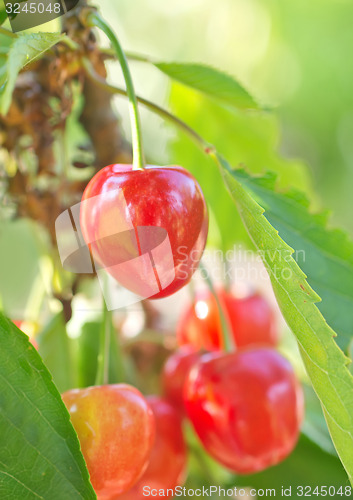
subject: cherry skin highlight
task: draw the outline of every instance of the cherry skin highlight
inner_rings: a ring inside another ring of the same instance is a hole
[[[289,362],[276,351],[269,348],[249,349],[233,353],[212,353],[204,355],[196,366],[190,372],[184,387],[184,400],[188,415],[204,447],[213,458],[226,467],[240,474],[255,473],[277,464],[289,455],[296,445],[303,416],[303,392]]]
[[[183,396],[183,391],[185,382],[191,369],[199,360],[201,355],[190,346],[183,346],[168,358],[163,368],[162,375],[162,388],[164,396],[179,412],[182,416],[185,414],[185,410]]]
[[[155,428],[155,420],[151,409],[146,400],[138,390],[126,384],[117,384],[70,390],[64,393],[62,398],[69,411],[72,423],[78,435],[93,487],[99,500],[110,500],[112,496],[125,492],[135,484],[146,469],[154,440]]]
[[[205,246],[208,230],[208,213],[204,197],[200,187],[195,178],[183,168],[177,166],[163,167],[148,166],[143,170],[132,170],[132,165],[111,165],[102,169],[91,179],[84,192],[80,208],[80,222],[82,233],[86,243],[90,248],[96,267],[104,267],[123,286],[144,298],[160,298],[169,296],[188,283],[197,267]]]
[[[148,486],[152,489],[174,489],[177,485],[182,485],[185,479],[187,460],[187,450],[183,435],[181,419],[176,409],[164,399],[156,396],[147,396],[147,400],[154,414],[156,423],[156,438],[150,455],[149,464],[143,475],[134,487],[124,494],[114,497],[114,500],[142,500],[147,497],[143,493],[144,486]]]
[[[274,347],[278,344],[279,338],[278,331],[276,327],[274,314],[265,298],[258,294],[254,294],[244,298],[238,298],[222,289],[217,293],[227,315],[236,347],[243,347],[253,345],[265,345]],[[177,324],[177,339],[179,345],[190,345],[197,349],[203,349],[210,351],[224,349],[221,322],[216,301],[210,291],[197,292],[194,303],[187,308]]]

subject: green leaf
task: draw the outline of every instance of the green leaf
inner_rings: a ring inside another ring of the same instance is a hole
[[[64,36],[58,33],[26,33],[20,35],[13,39],[8,54],[6,66],[6,84],[0,100],[0,113],[5,115],[7,113],[10,106],[12,95],[18,74],[24,67],[43,55],[46,51],[59,42]]]
[[[28,219],[23,218],[14,220],[0,221],[0,252],[1,256],[0,265],[0,300],[4,310],[8,316],[15,320],[37,320],[39,311],[43,311],[43,305],[48,295],[42,269],[47,269],[47,239],[43,228],[35,222]]]
[[[153,65],[173,79],[183,84],[210,96],[218,99],[224,103],[242,109],[258,109],[259,107],[251,95],[231,76],[212,67],[202,64],[180,63],[172,63],[158,62]]]
[[[14,39],[11,35],[12,33],[2,30],[0,33],[0,103],[1,101],[1,95],[3,91],[2,87],[6,80],[6,76],[7,72],[6,69],[7,55],[9,51],[10,47],[14,40]]]
[[[298,191],[293,189],[287,192],[276,192],[276,175],[269,173],[261,178],[252,178],[244,172],[237,171],[235,175],[247,189],[251,191],[258,202],[266,211],[266,218],[279,232],[282,239],[291,247],[295,249],[295,257],[299,266],[307,277],[310,284],[323,301],[317,305],[328,323],[337,334],[337,342],[346,352],[353,335],[353,244],[342,231],[336,229],[327,230],[328,214],[310,214],[309,209],[309,203],[305,196]]]
[[[58,389],[61,393],[73,387],[73,365],[71,353],[71,344],[66,331],[66,327],[62,312],[52,318],[48,325],[45,327],[38,337],[39,351],[43,361],[50,372]]]
[[[337,457],[337,454],[333,445],[321,407],[320,402],[311,386],[304,384],[305,404],[305,418],[301,428],[301,432],[306,435],[309,439],[315,443],[324,451]]]
[[[7,18],[7,15],[6,10],[1,8],[1,3],[0,5],[0,26],[4,23]]]
[[[87,500],[97,498],[89,481],[89,476],[81,453],[77,436],[69,420],[69,415],[51,378],[38,353],[29,342],[27,336],[0,314],[0,376],[1,380],[0,403],[0,433],[1,437],[0,458],[0,498],[31,500],[40,499],[50,500],[75,499]]]
[[[191,90],[176,84],[171,87],[170,104],[174,114],[183,120],[210,142],[233,164],[243,162],[250,167],[252,173],[262,173],[268,169],[273,170],[278,173],[281,186],[294,186],[310,194],[311,190],[308,170],[302,162],[285,159],[278,154],[278,145],[281,140],[279,122],[275,115],[268,113],[243,113],[228,109],[200,94],[196,94]],[[221,235],[223,251],[232,250],[235,244],[251,245],[239,215],[234,210],[234,204],[225,186],[220,173],[214,166],[212,159],[199,150],[185,134],[178,133],[169,144],[170,162],[182,165],[196,177],[201,186],[207,201],[215,217]],[[211,228],[208,244],[215,239]]]
[[[288,199],[292,199],[292,209],[275,200],[284,201],[273,192],[272,199],[269,193],[273,187],[273,177],[253,178],[243,170],[233,170],[223,158],[219,157],[225,181],[230,191],[247,229],[264,262],[269,273],[273,288],[283,315],[298,340],[300,351],[308,374],[322,405],[334,445],[352,483],[353,480],[353,378],[347,367],[348,360],[334,340],[335,332],[329,327],[316,304],[320,299],[306,280],[306,276],[293,258],[293,250],[282,238],[282,228],[280,221],[287,221],[287,228],[293,226],[296,218],[303,223],[301,211],[297,211],[304,203],[298,194],[288,194]],[[311,215],[311,228],[308,223],[298,228],[298,245],[302,244],[302,233],[309,237],[311,231],[315,238],[318,219]],[[321,254],[325,247],[322,244],[322,250],[317,252],[318,258],[323,258]],[[337,248],[338,260],[343,257]],[[266,207],[272,208],[272,212],[267,214]],[[293,249],[300,250],[300,246],[293,245]],[[327,243],[328,254],[332,244]],[[332,237],[327,231],[327,241]],[[271,213],[274,226],[270,222]],[[314,260],[313,265],[321,265]],[[308,251],[314,251],[313,245]]]
[[[7,16],[5,4],[4,0],[0,0],[0,26],[4,23],[7,18]]]

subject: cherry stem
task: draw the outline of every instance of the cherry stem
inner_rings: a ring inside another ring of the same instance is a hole
[[[201,148],[205,153],[210,155],[215,159],[217,154],[214,146],[206,141],[194,130],[183,121],[174,115],[158,105],[140,96],[136,96],[137,101],[156,114],[177,126],[181,130],[189,136],[197,146]],[[81,62],[85,70],[87,75],[94,83],[108,92],[119,95],[128,96],[127,92],[123,89],[107,83],[106,80],[96,73],[91,63],[87,58],[83,58]]]
[[[231,289],[231,286],[232,282],[230,277],[229,276],[230,265],[227,259],[226,259],[223,265],[223,268],[225,273],[225,277],[224,282],[225,289],[228,293]]]
[[[118,39],[113,31],[110,27],[101,17],[96,11],[89,10],[88,14],[83,17],[83,22],[90,27],[96,27],[102,30],[111,42],[119,61],[123,74],[126,86],[126,94],[129,99],[129,108],[131,123],[133,153],[133,166],[134,170],[140,170],[145,168],[141,129],[140,119],[138,110],[138,106],[132,78],[126,56]]]
[[[126,55],[129,60],[146,63],[153,63],[151,64],[157,63],[151,57],[136,53],[128,52],[126,52]]]
[[[206,141],[195,131],[188,125],[180,119],[171,113],[154,103],[136,95],[137,100],[153,112],[172,123],[189,136],[196,144],[200,148],[214,160],[220,168],[222,164],[222,156],[216,150],[214,146]],[[222,326],[222,331],[224,346],[225,350],[231,352],[235,351],[235,346],[229,323],[227,314],[224,312],[223,307],[215,290],[212,282],[206,270],[206,280],[212,293],[215,298],[219,312]],[[110,93],[126,96],[127,92],[121,88],[108,84],[105,79],[98,75],[95,71],[91,63],[87,58],[82,58],[82,64],[88,77],[95,83]],[[200,268],[205,269],[200,261]]]
[[[123,359],[122,344],[120,331],[117,332],[115,328],[111,322],[111,326],[113,334],[111,338],[111,348],[114,352],[116,357],[114,378],[116,383],[125,383],[126,381],[125,371]]]
[[[234,352],[236,348],[235,349],[235,344],[233,339],[232,332],[227,312],[226,311],[224,305],[221,301],[206,267],[201,260],[199,265],[202,276],[205,280],[216,302],[220,318],[224,350],[227,352]]]
[[[100,344],[99,348],[97,372],[96,378],[95,385],[105,385],[109,383],[109,365],[110,349],[112,326],[112,320],[111,311],[108,311],[104,299],[103,300],[103,315],[100,334]]]

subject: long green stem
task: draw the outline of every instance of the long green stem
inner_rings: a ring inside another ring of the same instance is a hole
[[[103,301],[103,318],[101,326],[100,337],[100,344],[98,358],[97,374],[96,377],[95,385],[103,385],[108,384],[109,380],[109,367],[110,347],[112,324],[111,312],[107,310],[104,300]]]
[[[146,63],[151,63],[153,64],[157,62],[150,57],[148,56],[144,56],[144,55],[131,52],[126,52],[126,56],[129,60]]]
[[[215,147],[206,141],[195,131],[180,119],[163,108],[152,102],[139,96],[136,96],[138,101],[147,108],[161,117],[174,124],[191,138],[195,144],[208,154],[215,154]],[[82,59],[82,64],[88,77],[95,83],[102,88],[111,93],[124,96],[128,95],[125,90],[107,83],[106,80],[96,73],[90,61],[86,58]]]
[[[133,161],[134,169],[143,169],[145,165],[143,150],[140,121],[136,96],[132,79],[128,63],[125,54],[119,41],[115,34],[108,24],[104,21],[98,13],[90,10],[84,19],[85,25],[92,27],[97,27],[102,30],[111,42],[119,61],[124,76],[128,99],[129,97],[129,107],[131,120],[133,155]]]
[[[224,306],[220,300],[217,291],[216,291],[211,278],[208,273],[207,269],[201,260],[199,265],[200,269],[203,273],[203,277],[207,283],[208,286],[216,302],[220,318],[221,323],[224,348],[225,352],[235,352],[235,346],[228,317]]]

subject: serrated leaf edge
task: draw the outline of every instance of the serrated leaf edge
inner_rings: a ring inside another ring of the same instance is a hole
[[[286,244],[284,240],[279,236],[279,232],[270,224],[265,215],[265,209],[254,200],[237,179],[232,175],[243,171],[246,173],[244,169],[236,170],[232,170],[226,161],[220,155],[216,155],[221,167],[221,173],[229,190],[233,195],[236,191],[236,188],[232,190],[227,179],[227,175],[239,186],[244,195],[250,198],[255,207],[256,214],[251,214],[255,219],[255,215],[263,220],[263,224],[268,228],[269,232],[273,231],[280,241],[284,249],[291,251],[291,265],[299,282],[305,281],[300,285],[304,286],[305,292],[305,302],[308,303],[307,299],[310,298],[309,303],[314,306],[313,313],[322,321],[323,327],[323,340],[317,336],[313,327],[291,298],[292,293],[288,293],[276,277],[272,274],[267,262],[264,261],[265,266],[270,275],[271,281],[275,279],[276,284],[280,287],[302,319],[313,333],[313,336],[321,345],[325,352],[329,349],[331,353],[336,354],[342,363],[342,367],[339,373],[340,382],[344,383],[349,386],[352,396],[352,405],[353,403],[353,377],[347,367],[351,361],[338,346],[334,339],[336,334],[328,324],[316,305],[321,299],[311,287],[307,281],[307,277],[292,257],[293,249]],[[312,357],[308,348],[304,346],[297,333],[293,332],[296,336],[301,349],[304,353],[303,360],[310,375],[311,368],[305,360],[306,355],[315,367],[325,374],[329,380],[333,391],[340,403],[346,414],[345,425],[334,418],[323,400],[322,396],[315,385],[315,381],[312,380],[314,389],[318,396],[323,407],[325,416],[332,434],[337,435],[336,429],[332,429],[332,422],[346,435],[349,435],[353,444],[353,432],[352,417],[343,402],[340,391],[338,391],[334,384],[330,373],[325,366],[321,366]],[[347,467],[343,452],[334,440],[337,451],[352,483],[353,483],[353,471],[351,467]],[[235,202],[241,215],[245,225],[247,227],[244,217],[244,209],[235,197]],[[272,183],[272,187],[275,188],[275,175],[271,174],[266,178]],[[300,287],[297,293],[304,295],[304,290]],[[249,230],[249,234],[257,248],[258,246]],[[334,373],[334,378],[338,377],[338,373]],[[346,423],[349,422],[348,429]]]

